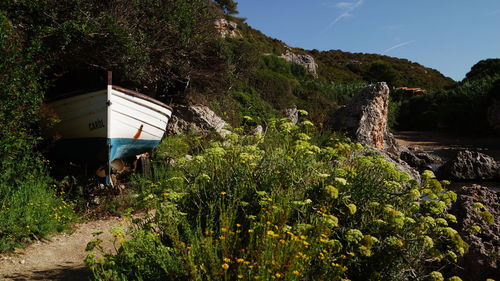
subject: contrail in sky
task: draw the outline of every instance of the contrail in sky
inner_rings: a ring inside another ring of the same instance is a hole
[[[336,24],[338,22],[344,18],[346,18],[352,15],[351,13],[357,8],[361,5],[363,4],[364,0],[359,0],[356,2],[340,2],[335,5],[337,8],[346,9],[343,13],[336,18],[329,24],[328,28],[330,28]]]
[[[388,48],[381,53],[384,54],[390,51],[403,46],[416,42],[416,40],[412,40],[410,41],[404,42],[393,46],[389,48]]]

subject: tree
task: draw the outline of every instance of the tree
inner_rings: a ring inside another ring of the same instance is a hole
[[[390,64],[380,60],[379,61],[375,61],[371,64],[369,68],[365,74],[365,80],[372,82],[382,82],[380,81],[386,82],[390,86],[397,86],[400,82],[400,75]]]
[[[473,66],[470,71],[466,74],[466,78],[463,80],[476,80],[486,77],[484,76],[489,76],[500,75],[500,59],[486,59],[480,61]]]
[[[212,23],[218,16],[206,0],[140,0],[134,1],[114,0],[106,1],[92,0],[88,1],[70,0],[16,1],[8,0],[4,6],[12,21],[34,40],[40,40],[44,49],[45,63],[50,66],[48,76],[53,78],[62,76],[61,82],[73,73],[80,80],[86,76],[91,76],[91,80],[95,81],[107,70],[112,70],[117,81],[122,85],[159,98],[178,92],[184,93],[187,85],[196,85],[198,92],[209,93],[224,83],[224,62],[219,53],[216,42],[218,37]],[[232,7],[229,2],[224,3],[228,10]]]

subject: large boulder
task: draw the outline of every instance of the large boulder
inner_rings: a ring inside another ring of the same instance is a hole
[[[490,180],[498,178],[499,172],[499,165],[494,158],[479,152],[466,150],[462,150],[457,154],[455,158],[449,161],[444,165],[443,165],[439,171],[439,177],[457,180]]]
[[[203,133],[203,132],[214,131],[223,137],[224,137],[231,132],[225,128],[229,128],[229,124],[226,122],[208,107],[203,105],[180,105],[178,104],[172,105],[173,109],[173,115],[167,127],[167,134],[177,134],[192,131]]]
[[[385,82],[381,82],[370,85],[365,88],[358,94],[352,98],[351,102],[347,105],[342,107],[334,113],[332,117],[327,123],[331,125],[333,129],[343,131],[353,140],[379,149],[385,150],[396,155],[399,155],[399,147],[393,135],[388,131],[387,122],[389,95],[389,88]]]
[[[405,147],[401,148],[400,159],[406,162],[410,166],[414,168],[420,172],[420,173],[426,170],[430,170],[436,173],[439,169],[444,163],[444,160],[436,154],[429,153],[414,147],[408,146],[410,147]]]
[[[290,63],[296,64],[300,65],[305,68],[308,72],[310,74],[315,78],[317,78],[318,77],[317,72],[317,67],[318,67],[313,57],[309,55],[305,54],[297,54],[287,49],[285,53],[281,55],[281,57]]]
[[[459,275],[464,280],[484,280],[488,278],[500,277],[497,262],[500,257],[500,192],[494,190],[489,188],[476,185],[463,187],[458,190],[458,199],[449,212],[456,216],[458,222],[456,228],[462,237],[469,245],[469,250],[463,258],[459,260],[457,267],[451,269],[451,274]],[[489,217],[485,212],[490,213],[494,218]]]

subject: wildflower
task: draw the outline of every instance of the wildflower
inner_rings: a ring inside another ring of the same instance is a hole
[[[331,175],[330,174],[324,173],[320,173],[319,172],[318,177],[323,178],[327,178]]]
[[[332,198],[337,200],[339,192],[338,189],[331,185],[328,185],[324,187],[324,191]]]
[[[221,232],[225,233],[226,231],[227,233],[228,229],[224,227],[222,229],[221,227]]]
[[[239,274],[236,276],[240,279],[241,279],[245,276],[243,274]]]
[[[484,206],[483,204],[479,202],[475,202],[474,204],[473,202],[473,207],[477,209],[481,209],[485,207]]]
[[[441,273],[436,271],[434,271],[430,273],[429,276],[432,281],[443,281],[444,279]]]
[[[336,176],[335,180],[338,184],[345,185],[347,184],[347,180],[343,178],[337,177]]]
[[[249,233],[253,233],[255,231],[253,229],[249,229],[248,231]]]
[[[301,125],[306,126],[314,127],[314,125],[311,121],[307,120],[304,121],[299,124],[303,124]]]
[[[226,195],[226,192],[223,191],[219,193],[222,195]]]
[[[237,227],[241,227],[241,224],[237,223],[236,225]]]
[[[457,223],[457,219],[454,215],[450,214],[446,214],[445,216],[445,220],[446,219],[451,222],[453,223]]]
[[[242,263],[245,261],[243,260],[245,259],[240,258],[236,259],[236,262],[238,263]]]
[[[346,240],[350,243],[356,244],[360,242],[363,238],[364,237],[361,231],[357,229],[351,229],[347,231],[346,236]]]
[[[226,263],[222,264],[221,267],[225,270],[227,270],[229,267],[230,266]]]
[[[447,226],[448,224],[446,220],[442,218],[438,218],[434,220],[436,221],[435,222],[439,225],[443,226]]]
[[[357,209],[356,205],[351,203],[352,204],[348,204],[347,207],[349,210],[350,214],[352,214],[352,215],[356,213]]]
[[[226,237],[222,235],[220,236],[219,237],[220,240],[224,240],[225,238]]]
[[[226,257],[224,257],[223,260],[224,262],[228,263],[232,262],[230,261],[232,260]]]
[[[299,115],[306,116],[308,115],[308,112],[307,111],[302,109],[298,109],[297,111]]]
[[[425,170],[422,174],[422,177],[425,179],[434,179],[435,177],[434,173],[433,172],[429,170]]]
[[[296,270],[295,270],[291,273],[297,276],[301,275],[300,274],[300,272]]]

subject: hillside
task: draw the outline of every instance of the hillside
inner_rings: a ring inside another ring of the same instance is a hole
[[[208,100],[214,109],[228,118],[231,123],[238,124],[244,115],[256,117],[257,123],[263,118],[277,115],[277,111],[296,106],[308,110],[311,114],[311,119],[317,123],[324,123],[334,110],[349,101],[351,96],[367,84],[379,81],[386,81],[392,87],[417,87],[430,92],[439,91],[456,83],[435,70],[407,60],[373,54],[351,53],[338,50],[334,50],[321,52],[317,50],[306,50],[289,46],[280,40],[269,37],[245,23],[243,19],[227,16],[224,18],[226,24],[218,27],[225,35],[223,41],[226,59],[229,63],[229,90],[225,93],[216,93]],[[200,96],[193,95],[195,101],[200,101]]]
[[[418,87],[428,90],[438,90],[455,83],[451,78],[445,76],[435,69],[428,68],[417,63],[404,59],[391,57],[377,54],[357,53],[352,53],[347,51],[339,50],[320,51],[316,50],[306,50],[298,48],[289,47],[282,41],[269,37],[240,20],[236,18],[231,18],[240,24],[237,26],[241,29],[242,38],[239,40],[246,40],[263,53],[271,53],[277,55],[282,55],[289,48],[295,53],[300,54],[308,54],[314,57],[318,66],[318,71],[319,79],[327,81],[344,82],[360,81],[369,82],[375,82],[380,80],[376,78],[391,78],[382,76],[377,77],[376,71],[373,67],[380,63],[389,65],[389,71],[393,70],[396,74],[396,79],[392,78],[395,86]]]

